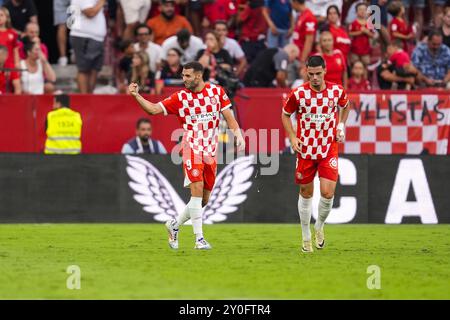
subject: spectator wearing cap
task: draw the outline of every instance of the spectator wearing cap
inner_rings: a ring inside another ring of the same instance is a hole
[[[236,66],[236,73],[238,76],[242,75],[247,65],[247,61],[244,53],[241,47],[238,42],[234,39],[228,37],[228,29],[227,25],[225,21],[219,21],[221,20],[215,22],[214,30],[220,39],[220,44],[222,48],[226,50],[234,61]]]
[[[188,30],[191,34],[193,31],[192,27],[188,20],[184,17],[175,13],[175,0],[161,0],[160,11],[160,15],[157,16],[148,20],[147,24],[153,31],[154,36],[153,40],[157,45],[162,45],[165,40],[174,35],[180,30],[184,28]]]
[[[413,50],[412,59],[413,65],[419,70],[418,77],[419,84],[429,87],[438,86],[445,86],[449,87],[450,77],[450,50],[447,46],[443,44],[443,37],[441,32],[437,30],[431,30],[428,35],[427,43],[421,43]]]
[[[13,28],[21,32],[23,32],[28,22],[33,22],[38,23],[37,10],[33,0],[9,0],[4,3],[4,7],[6,7],[9,11]]]
[[[149,58],[149,66],[151,73],[156,74],[160,70],[162,57],[162,48],[151,40],[152,38],[152,30],[145,24],[141,24],[136,27],[135,32],[135,36],[138,42],[134,44],[135,51],[142,51],[146,52]]]
[[[124,15],[126,26],[123,36],[124,39],[131,39],[133,35],[135,29],[139,23],[144,23],[146,20],[151,8],[151,0],[120,0],[120,2]]]
[[[93,93],[96,85],[98,72],[102,69],[104,56],[104,40],[107,32],[106,25],[106,20],[103,9],[106,0],[72,0],[71,4],[76,10],[80,10],[81,16],[77,17],[71,28],[70,37],[71,46],[74,50],[78,70],[77,79],[79,91],[84,94],[89,93]]]
[[[292,14],[292,8],[290,2],[286,0],[264,0],[263,15],[269,27],[268,32],[267,39],[267,43],[269,48],[284,47],[288,42],[293,32],[294,26],[294,18]]]
[[[296,60],[299,55],[299,50],[297,46],[293,44],[289,44],[283,48],[268,48],[260,52],[247,71],[244,78],[244,84],[248,87],[273,87],[275,82],[277,87],[287,87],[287,81],[288,65]]]
[[[137,121],[136,126],[136,136],[131,139],[123,145],[122,150],[122,154],[167,154],[167,152],[163,144],[159,140],[151,139],[152,133],[152,128],[151,121],[145,118],[142,118]]]
[[[249,64],[254,60],[258,53],[266,48],[265,41],[268,26],[262,14],[262,11],[264,3],[262,0],[258,1],[238,0],[238,11],[237,22],[241,29],[240,32],[240,43]]]
[[[169,49],[174,48],[178,49],[182,54],[182,58],[181,60],[182,64],[196,60],[196,57],[199,50],[205,48],[203,41],[199,38],[191,34],[189,30],[185,29],[181,29],[175,36],[170,37],[163,42],[162,47],[162,59],[165,60],[167,59],[167,53]]]

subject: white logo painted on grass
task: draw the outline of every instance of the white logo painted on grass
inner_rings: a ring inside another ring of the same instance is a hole
[[[155,215],[154,220],[164,222],[176,218],[184,209],[186,205],[167,179],[161,173],[157,168],[147,161],[138,157],[131,156],[127,156],[128,166],[126,170],[131,180],[129,183],[130,188],[135,192],[134,198],[139,204],[143,205],[143,210]],[[218,175],[208,203],[203,212],[203,223],[210,224],[226,220],[228,214],[237,211],[239,205],[245,201],[247,197],[246,192],[252,185],[250,178],[254,172],[253,162],[255,156],[251,155],[238,158],[225,167]]]
[[[70,265],[69,267],[68,265],[66,272],[71,275],[67,278],[66,285],[67,289],[72,290],[77,289],[75,290],[80,290],[81,288],[81,270],[79,266],[77,265]]]
[[[366,284],[368,289],[370,290],[377,289],[377,290],[381,289],[381,270],[379,266],[375,265],[369,265],[367,269],[367,274],[371,274],[368,278]]]

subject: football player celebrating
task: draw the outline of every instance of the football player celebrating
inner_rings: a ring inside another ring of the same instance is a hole
[[[181,123],[184,130],[182,145],[183,164],[185,179],[184,186],[191,189],[191,198],[182,214],[172,221],[167,221],[166,225],[169,235],[169,246],[174,249],[178,249],[178,235],[179,227],[184,224],[187,220],[191,219],[194,233],[196,237],[195,249],[211,249],[210,244],[203,238],[202,223],[202,207],[206,206],[215,182],[217,169],[216,152],[218,141],[219,122],[221,113],[236,137],[236,145],[239,151],[245,149],[245,143],[238,124],[230,108],[233,105],[222,87],[212,84],[203,82],[203,66],[197,62],[189,62],[183,66],[182,76],[185,87],[159,103],[152,103],[142,97],[138,91],[138,85],[134,83],[129,85],[129,92],[149,115],[165,114],[175,114]]]
[[[283,107],[282,118],[283,125],[289,137],[292,147],[297,153],[297,159],[295,179],[300,188],[298,207],[301,223],[303,244],[302,245],[302,252],[313,252],[311,240],[310,225],[312,206],[312,199],[314,186],[313,181],[317,171],[319,174],[321,195],[318,212],[318,217],[314,227],[315,233],[315,244],[318,249],[323,249],[325,242],[323,227],[324,223],[332,208],[335,189],[338,176],[338,143],[344,141],[345,135],[344,130],[349,111],[347,94],[341,85],[335,84],[324,80],[326,69],[324,59],[320,56],[310,56],[307,62],[307,75],[309,80],[291,92]],[[290,117],[293,112],[297,112],[297,133],[294,132]]]

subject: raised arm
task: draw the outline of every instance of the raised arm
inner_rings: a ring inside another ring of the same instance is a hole
[[[129,86],[129,90],[130,94],[134,97],[144,111],[151,115],[155,115],[159,114],[164,113],[164,111],[160,104],[155,104],[143,98],[139,93],[139,89],[138,84],[132,82]]]

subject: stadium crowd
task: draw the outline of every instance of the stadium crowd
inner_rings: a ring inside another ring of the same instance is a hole
[[[69,64],[76,64],[78,92],[91,94],[96,87],[98,75],[104,65],[109,65],[114,71],[114,87],[116,93],[126,93],[129,82],[137,82],[143,92],[160,94],[165,86],[181,86],[182,64],[196,59],[205,67],[205,80],[222,84],[232,93],[240,87],[292,87],[306,80],[305,62],[310,55],[322,55],[327,65],[327,80],[341,84],[349,90],[445,88],[450,90],[450,0],[373,0],[369,1],[319,0],[53,0],[53,24],[57,27],[58,68],[63,68]],[[48,60],[48,47],[40,40],[39,17],[33,0],[0,0],[0,94],[8,92],[38,94],[55,92],[57,75]],[[375,14],[369,15],[370,7],[376,5]],[[114,43],[111,49],[107,43]]]

